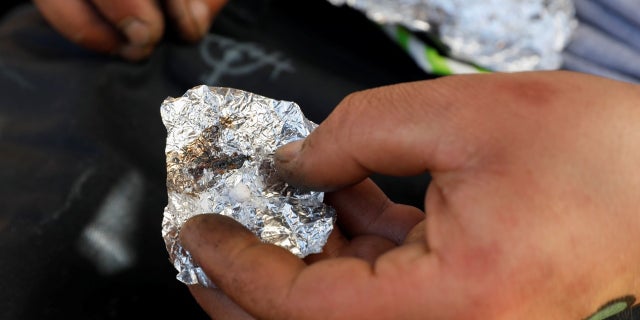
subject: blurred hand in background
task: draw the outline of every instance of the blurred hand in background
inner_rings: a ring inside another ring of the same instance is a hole
[[[202,38],[209,28],[213,19],[228,0],[64,0],[60,1],[42,0],[34,0],[35,4],[48,22],[66,38],[88,49],[107,54],[115,54],[132,61],[140,60],[148,57],[162,37],[167,27],[175,27],[177,32],[185,41],[194,42]]]

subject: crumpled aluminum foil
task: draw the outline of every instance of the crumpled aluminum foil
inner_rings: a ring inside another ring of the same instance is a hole
[[[278,101],[237,89],[202,86],[191,88],[181,98],[167,98],[161,105],[161,116],[167,131],[166,150],[168,203],[164,211],[162,233],[170,258],[178,272],[177,279],[187,284],[213,285],[201,269],[193,262],[189,253],[179,243],[180,228],[191,217],[201,214],[220,214],[231,217],[245,226],[266,242],[282,246],[299,257],[320,252],[332,229],[335,218],[335,209],[323,204],[323,192],[302,191],[279,180],[273,165],[273,153],[280,146],[308,135],[317,125],[306,119],[296,103],[284,101]]]
[[[494,71],[518,71],[559,69],[562,62],[561,52],[568,43],[577,23],[573,0],[484,0],[480,1],[466,0],[328,0],[335,5],[347,4],[365,13],[373,21],[383,24],[398,24],[419,32],[428,32],[434,35],[450,50],[449,55],[455,58],[473,63]]]

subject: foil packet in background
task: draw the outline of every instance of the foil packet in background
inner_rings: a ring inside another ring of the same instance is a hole
[[[171,261],[178,272],[177,279],[186,284],[201,284],[207,286],[213,286],[201,268],[195,264],[190,255],[179,243],[180,228],[191,217],[201,214],[221,214],[232,218],[244,225],[263,241],[284,247],[299,257],[320,252],[332,230],[335,219],[335,210],[323,203],[324,194],[320,192],[301,191],[279,180],[274,168],[273,154],[278,147],[292,141],[306,137],[316,126],[304,116],[298,105],[292,102],[274,100],[255,94],[231,88],[212,87],[201,85],[188,90],[181,98],[166,98],[161,107],[161,116],[167,131],[166,150],[168,203],[164,211],[162,233]]]
[[[494,71],[510,72],[514,71],[547,70],[559,69],[562,64],[562,51],[568,43],[577,24],[573,0],[485,0],[481,1],[459,0],[328,0],[335,5],[346,4],[363,12],[372,20],[380,24],[389,25],[402,25],[416,32],[429,34],[435,37],[447,47],[447,56]]]

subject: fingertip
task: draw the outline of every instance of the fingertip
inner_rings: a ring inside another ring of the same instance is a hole
[[[320,172],[315,172],[313,162],[309,158],[314,157],[315,150],[309,150],[306,146],[308,140],[299,140],[284,145],[277,149],[274,155],[276,173],[281,179],[289,184],[298,188],[302,191],[320,191],[325,192],[337,190],[345,185],[342,181],[337,181],[330,176],[324,175]]]
[[[201,232],[200,230],[203,224],[205,224],[206,217],[203,215],[197,215],[190,218],[182,225],[179,235],[180,242],[186,250],[191,251],[197,247],[195,245],[200,237],[199,235]]]
[[[164,31],[164,17],[156,0],[141,0],[137,1],[123,0],[91,0],[102,16],[121,32],[128,44],[140,47],[151,47],[160,40]]]
[[[196,42],[205,36],[211,26],[213,19],[226,3],[226,1],[214,0],[171,0],[167,2],[169,13],[175,22],[178,30],[182,38],[188,42]]]
[[[284,248],[262,242],[257,236],[231,218],[216,214],[204,214],[189,219],[183,226],[180,233],[180,240],[185,248],[190,252],[194,260],[217,286],[241,306],[250,312],[253,310],[257,313],[270,313],[275,305],[282,300],[296,275],[305,265],[303,261],[299,259]],[[265,300],[256,303],[256,299]]]
[[[219,255],[227,254],[226,249],[230,249],[231,251],[237,247],[241,247],[247,243],[259,242],[256,236],[241,224],[232,218],[218,214],[201,214],[188,219],[183,225],[180,231],[180,240],[184,248],[191,252],[197,261],[219,261]]]
[[[295,186],[299,186],[300,181],[296,181],[295,168],[295,161],[304,143],[304,140],[299,140],[291,142],[280,147],[275,151],[274,156],[274,160],[276,172],[281,179]]]
[[[289,164],[297,157],[301,150],[304,144],[304,140],[298,140],[286,144],[278,148],[275,153],[275,159],[280,165],[285,166]]]
[[[277,149],[274,155],[276,172],[281,179],[289,184],[305,191],[309,190],[326,192],[333,191],[361,182],[370,173],[335,147],[333,139],[319,128],[305,139],[292,142]]]
[[[119,29],[124,33],[130,45],[140,46],[144,46],[148,45],[151,41],[151,30],[148,24],[136,18],[132,17],[127,17],[118,24]]]
[[[189,10],[195,25],[191,37],[187,40],[195,41],[201,38],[205,35],[209,29],[211,24],[211,14],[210,9],[208,5],[202,1],[198,0],[191,0],[189,3]]]
[[[179,236],[182,244],[187,250],[196,249],[198,243],[202,242],[204,237],[208,235],[215,235],[215,231],[216,225],[220,223],[218,218],[223,216],[212,214],[199,214],[188,219],[181,227]]]

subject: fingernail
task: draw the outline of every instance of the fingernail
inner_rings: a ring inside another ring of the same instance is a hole
[[[278,162],[282,163],[286,163],[290,162],[295,159],[298,155],[302,147],[304,140],[299,140],[287,144],[277,149],[275,153],[275,158]]]
[[[189,2],[189,8],[192,17],[195,23],[200,37],[204,35],[208,31],[210,24],[211,20],[210,22],[209,6],[202,1],[198,0],[193,0]]]
[[[133,18],[127,18],[121,23],[121,27],[130,44],[138,46],[146,46],[150,41],[150,28],[143,22],[137,19]]]
[[[192,259],[196,259],[201,256],[203,248],[205,251],[208,246],[202,244],[202,235],[201,235],[203,224],[208,223],[201,219],[212,215],[210,214],[201,214],[190,218],[184,223],[180,229],[179,240],[180,245],[191,255]],[[210,277],[201,272],[196,272],[195,275],[199,284],[209,288],[217,288],[217,287]]]
[[[198,246],[196,244],[199,238],[200,227],[202,226],[202,219],[206,217],[203,215],[197,215],[188,219],[181,227],[179,236],[180,242],[185,249],[190,250],[198,250]]]

